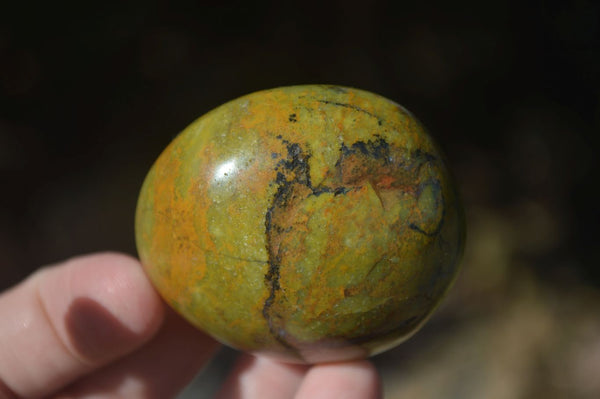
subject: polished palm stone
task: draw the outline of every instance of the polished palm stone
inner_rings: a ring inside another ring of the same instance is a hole
[[[141,189],[136,218],[136,237],[140,258],[155,287],[169,304],[194,325],[231,347],[292,362],[315,363],[367,357],[399,344],[419,328],[437,306],[455,277],[464,242],[464,223],[456,191],[438,148],[416,119],[400,105],[372,93],[344,87],[311,85],[279,88],[247,95],[214,109],[191,124],[163,152],[151,169]]]

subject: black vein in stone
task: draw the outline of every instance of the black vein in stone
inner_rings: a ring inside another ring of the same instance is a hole
[[[378,123],[379,126],[383,125],[383,120],[378,116],[362,108],[355,105],[327,100],[316,100],[319,102],[324,104],[338,106],[351,109],[359,112],[364,113],[376,119],[377,119]]]
[[[262,312],[268,324],[270,332],[281,345],[297,353],[292,344],[285,339],[286,333],[285,329],[277,322],[282,317],[272,311],[277,293],[280,289],[280,277],[281,255],[279,251],[275,252],[272,246],[273,235],[283,234],[283,227],[273,223],[273,214],[276,210],[284,209],[289,205],[295,185],[304,185],[312,190],[308,160],[311,154],[306,154],[298,143],[293,143],[283,140],[288,152],[287,157],[279,161],[277,165],[278,170],[275,182],[279,186],[274,196],[272,204],[266,212],[265,221],[265,228],[267,241],[268,269],[265,279],[270,288],[268,297],[265,301]]]

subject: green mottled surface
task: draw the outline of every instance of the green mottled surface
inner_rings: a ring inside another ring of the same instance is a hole
[[[430,315],[456,276],[464,239],[464,223],[454,187],[439,150],[412,115],[396,104],[379,96],[359,90],[330,86],[295,86],[254,93],[221,106],[195,121],[170,144],[149,172],[140,195],[136,218],[136,236],[140,257],[153,282],[166,301],[197,326],[232,347],[295,362],[322,362],[364,357],[386,349],[409,337]]]

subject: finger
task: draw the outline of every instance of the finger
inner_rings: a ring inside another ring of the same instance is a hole
[[[170,310],[163,326],[156,336],[147,344],[135,352],[80,380],[57,395],[57,398],[67,398],[92,397],[97,399],[106,398],[133,398],[160,399],[173,397],[189,383],[201,368],[213,355],[219,346],[217,342],[189,324]]]
[[[313,366],[308,372],[296,395],[295,399],[345,398],[346,399],[373,399],[382,397],[381,383],[375,367],[369,362],[365,360],[345,363],[337,363],[318,365]]]
[[[20,397],[36,397],[47,394],[121,356],[134,350],[150,339],[161,325],[164,315],[164,305],[150,284],[137,261],[129,256],[115,254],[100,254],[72,259],[62,264],[39,271],[19,285],[0,295],[0,379],[8,390]]]
[[[216,398],[223,399],[266,399],[275,398],[280,399],[289,398],[293,398],[295,393],[308,369],[307,366],[284,364],[268,359],[244,354],[239,359],[234,369],[223,385]]]

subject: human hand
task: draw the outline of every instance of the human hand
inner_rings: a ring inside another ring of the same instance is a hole
[[[0,294],[0,398],[35,398],[39,397],[74,398],[92,396],[96,398],[173,398],[210,359],[219,347],[217,342],[190,325],[166,307],[147,279],[138,261],[125,255],[107,253],[74,258],[63,263],[42,269],[18,285]],[[217,396],[223,398],[377,398],[381,396],[379,379],[371,362],[364,361],[308,366],[289,365],[262,358],[242,355]]]

